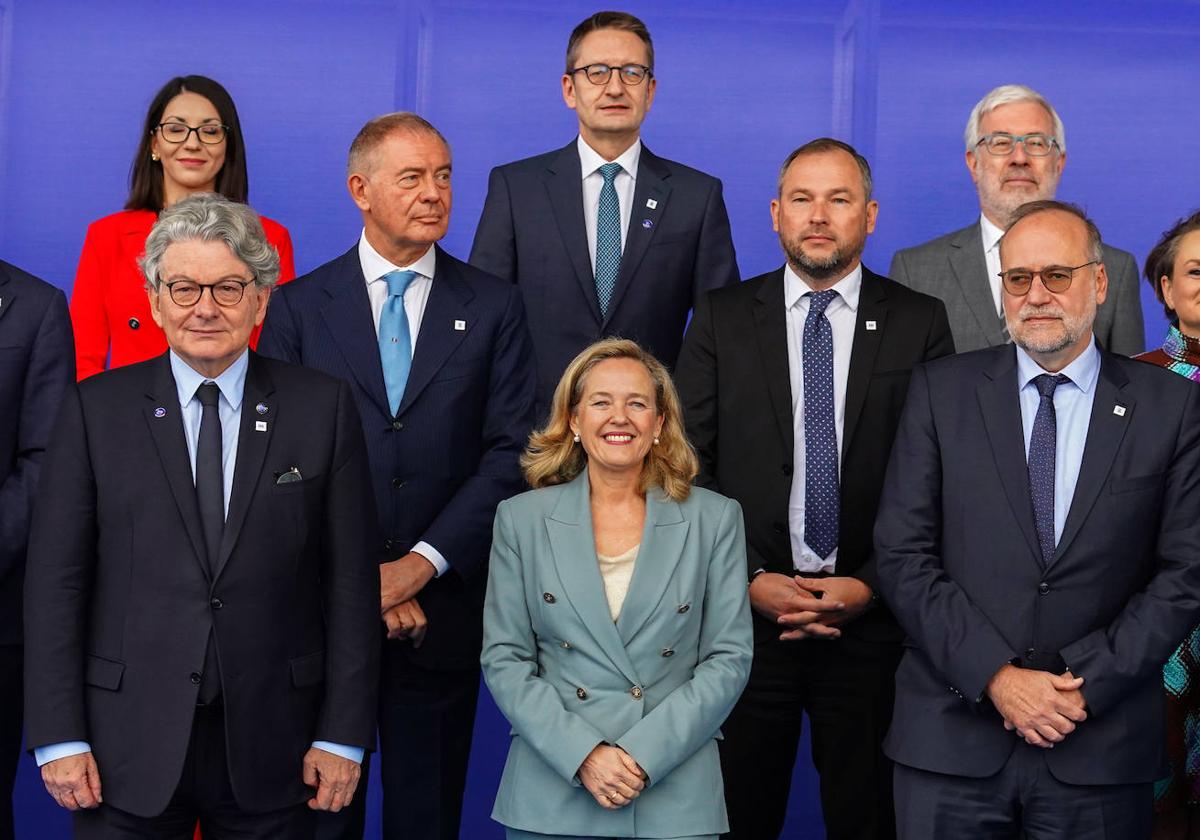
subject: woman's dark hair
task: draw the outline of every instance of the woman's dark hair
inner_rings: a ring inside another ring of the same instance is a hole
[[[1175,263],[1181,241],[1187,234],[1200,229],[1200,209],[1187,217],[1177,221],[1173,227],[1164,232],[1159,242],[1155,245],[1146,258],[1143,270],[1144,277],[1151,286],[1157,299],[1163,306],[1166,317],[1172,323],[1177,323],[1177,316],[1173,309],[1166,304],[1162,290],[1161,277],[1173,277]]]
[[[130,190],[125,209],[162,211],[164,202],[163,172],[161,162],[151,161],[151,145],[153,134],[162,120],[164,110],[172,99],[184,92],[195,93],[209,100],[217,110],[220,120],[228,128],[224,163],[216,178],[215,191],[235,202],[246,203],[248,198],[248,179],[245,161],[245,149],[236,107],[228,91],[216,81],[198,74],[173,78],[162,87],[151,101],[130,172]]]

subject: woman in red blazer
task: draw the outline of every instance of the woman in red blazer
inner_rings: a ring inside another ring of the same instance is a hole
[[[160,210],[195,192],[216,192],[244,204],[248,193],[245,147],[236,108],[228,92],[213,79],[195,75],[171,79],[156,95],[150,105],[140,143],[131,168],[131,190],[124,210],[90,224],[72,290],[70,312],[75,334],[77,376],[80,380],[110,367],[117,367],[154,357],[168,349],[164,334],[152,319],[143,278],[137,261]],[[293,249],[287,229],[266,217],[261,218],[266,236],[280,253],[281,283],[294,278]],[[257,342],[257,328],[251,339],[252,348]]]

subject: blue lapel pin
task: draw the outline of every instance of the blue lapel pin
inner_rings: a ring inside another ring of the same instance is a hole
[[[258,414],[263,415],[269,411],[267,404],[260,402],[256,405],[255,409]]]
[[[161,407],[156,407],[153,413],[156,418],[161,418],[165,416],[167,412],[165,408],[160,406]]]

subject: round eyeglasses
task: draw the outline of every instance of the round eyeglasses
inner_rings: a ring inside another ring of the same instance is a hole
[[[233,307],[241,302],[246,287],[252,285],[254,281],[242,281],[228,278],[211,284],[201,284],[191,280],[183,279],[161,284],[166,287],[173,302],[177,305],[184,307],[194,306],[198,303],[205,289],[209,289],[214,301],[222,307]]]
[[[618,72],[618,76],[623,84],[627,86],[636,86],[641,84],[645,79],[654,77],[652,69],[644,65],[630,63],[619,67],[612,67],[602,62],[574,68],[570,71],[571,75],[582,71],[591,83],[597,85],[604,85],[608,83],[614,70]]]
[[[984,135],[976,145],[984,145],[990,154],[998,156],[1007,156],[1012,154],[1018,144],[1022,145],[1027,155],[1037,157],[1049,155],[1058,144],[1057,140],[1054,136],[1041,133],[1018,135],[1000,132]]]
[[[1099,263],[1096,259],[1077,266],[1071,267],[1051,265],[1037,271],[1026,268],[1015,268],[998,273],[1008,294],[1019,297],[1025,296],[1030,291],[1034,278],[1040,277],[1045,288],[1052,293],[1063,293],[1071,286],[1074,271]]]
[[[213,123],[192,127],[180,122],[165,122],[159,124],[156,129],[164,141],[174,144],[184,143],[193,131],[202,144],[215,145],[224,141],[227,137],[229,129],[225,125]]]

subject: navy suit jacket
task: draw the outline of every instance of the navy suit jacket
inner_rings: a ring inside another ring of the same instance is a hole
[[[1044,757],[1057,779],[1072,784],[1122,784],[1156,781],[1162,768],[1164,738],[1162,665],[1200,616],[1200,387],[1182,377],[1153,365],[1103,352],[1080,472],[1062,535],[1050,561],[1042,562],[1030,498],[1014,346],[1007,345],[946,358],[916,368],[891,455],[875,529],[876,562],[882,593],[910,639],[896,676],[895,713],[884,749],[895,761],[932,772],[984,778],[999,770],[1018,741],[986,697],[987,682],[1005,664],[1082,676],[1089,718]]]
[[[565,148],[495,168],[491,173],[488,192],[471,253],[471,264],[519,285],[523,296],[537,359],[537,400],[540,417],[548,407],[556,384],[569,362],[588,345],[607,335],[635,339],[671,369],[676,364],[690,309],[708,290],[737,283],[739,278],[721,184],[716,178],[653,154],[643,145],[640,155],[631,215],[616,288],[606,316],[600,314],[584,216],[581,163],[575,140]]]
[[[27,543],[42,460],[64,390],[75,379],[73,340],[65,296],[60,290],[0,260],[0,644],[20,644],[22,637],[22,594]]]
[[[482,608],[492,524],[497,504],[525,488],[518,461],[532,427],[533,363],[520,297],[514,287],[437,250],[435,274],[422,321],[403,400],[395,417],[390,411],[369,299],[356,245],[342,256],[274,291],[259,344],[259,352],[330,373],[351,384],[363,423],[379,515],[379,529],[374,539],[382,563],[401,557],[424,540],[441,552],[451,569],[425,587],[417,598],[430,623],[422,648],[405,645],[413,659],[426,667],[476,668],[482,639]]]

